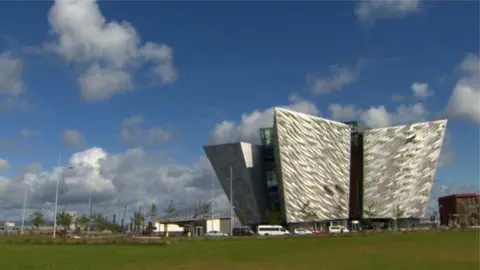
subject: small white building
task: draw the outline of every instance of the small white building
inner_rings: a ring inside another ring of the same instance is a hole
[[[169,235],[183,235],[184,231],[185,231],[184,227],[181,226],[177,224],[169,223],[163,223],[156,221],[155,221],[154,225],[155,229],[154,232],[157,234],[164,235],[168,232]]]
[[[168,234],[169,236],[176,235],[180,236],[188,233],[188,231],[192,230],[191,233],[195,236],[203,236],[206,232],[213,231],[219,231],[230,235],[230,218],[215,218],[213,219],[200,219],[168,221],[155,221],[154,224],[155,230],[153,231],[157,234],[162,236]]]

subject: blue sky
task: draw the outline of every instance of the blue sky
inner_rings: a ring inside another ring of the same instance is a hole
[[[3,72],[10,75],[6,78],[0,76],[0,103],[11,102],[1,111],[0,159],[7,160],[10,166],[4,166],[3,176],[14,179],[26,164],[40,163],[43,171],[51,171],[56,164],[59,151],[65,160],[75,153],[96,146],[113,155],[141,146],[145,154],[161,153],[163,162],[194,168],[203,154],[202,144],[236,139],[255,140],[256,128],[268,121],[268,108],[280,105],[299,106],[324,117],[341,120],[360,119],[377,126],[378,112],[390,124],[448,118],[448,137],[443,154],[447,164],[437,171],[438,184],[453,190],[478,190],[479,174],[479,107],[478,68],[479,40],[479,4],[474,1],[451,2],[411,1],[407,3],[395,2],[232,2],[99,2],[99,18],[92,15],[97,9],[95,2],[75,5],[76,12],[70,13],[68,5],[44,1],[40,2],[0,2],[0,53],[5,53],[1,60],[8,59],[23,68]],[[79,82],[94,67],[116,72],[107,83],[120,85],[109,90],[110,96],[99,95],[100,73],[82,86]],[[144,46],[146,42],[167,45],[171,50],[156,50],[161,56],[148,55]],[[113,27],[95,28],[93,21],[102,17]],[[226,134],[214,133],[223,121],[232,124]],[[463,79],[467,79],[469,91],[459,91],[457,85]],[[12,81],[21,82],[21,93],[13,94]],[[122,126],[122,121],[135,116],[143,117],[142,125],[138,126],[139,117]],[[133,34],[138,43],[127,44],[126,34]],[[244,121],[257,109],[258,120]],[[115,34],[121,34],[126,41],[118,45]],[[61,36],[71,39],[72,46],[62,42]],[[335,115],[332,109],[332,104],[342,105]],[[125,27],[126,32],[114,31],[113,23],[118,28]],[[151,73],[157,64],[161,73]],[[118,59],[127,59],[119,65]]]

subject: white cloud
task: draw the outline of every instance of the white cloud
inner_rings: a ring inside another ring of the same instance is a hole
[[[359,21],[368,25],[373,26],[377,20],[395,18],[400,18],[419,11],[420,9],[420,0],[363,0],[356,4],[355,13]]]
[[[410,105],[400,105],[396,108],[395,112],[388,112],[384,106],[373,107],[365,111],[361,114],[361,118],[368,126],[373,127],[383,127],[395,125],[400,125],[407,124],[415,122],[425,121],[428,114],[428,111],[422,102]]]
[[[454,152],[451,135],[448,133],[446,133],[440,156],[438,163],[438,166],[444,168],[444,167],[448,167],[453,161],[454,157]]]
[[[10,52],[4,52],[0,54],[0,95],[18,95],[24,91],[25,86],[22,80],[23,63],[22,60],[15,58]]]
[[[222,206],[217,204],[216,209],[224,209],[226,204],[225,196],[207,159],[203,156],[191,167],[175,164],[166,157],[146,152],[139,148],[116,154],[110,154],[100,148],[91,148],[84,151],[73,154],[68,163],[65,167],[57,167],[49,172],[41,172],[25,173],[23,177],[28,178],[30,185],[28,208],[32,209],[51,208],[47,203],[53,203],[55,195],[55,183],[59,178],[59,204],[73,210],[85,211],[90,190],[91,192],[94,211],[101,210],[106,214],[118,205],[123,206],[127,204],[131,210],[141,204],[145,205],[156,202],[160,210],[164,208],[169,200],[174,200],[180,210],[191,207],[199,200],[209,200],[211,196],[211,184],[213,179],[216,183],[215,198],[216,202],[223,202]],[[22,204],[22,196],[17,196],[23,192],[22,181],[0,177],[0,210],[15,209],[18,213]]]
[[[115,95],[123,92],[133,90],[134,83],[132,78],[134,71],[143,66],[150,66],[152,74],[157,81],[163,84],[173,83],[177,76],[172,64],[173,52],[168,46],[147,41],[142,47],[141,39],[133,26],[127,22],[107,21],[101,13],[98,4],[93,0],[57,0],[50,10],[48,17],[52,33],[58,38],[54,43],[48,44],[47,48],[56,52],[70,62],[90,66],[80,77],[79,81],[83,98],[88,101],[106,100]]]
[[[240,123],[238,124],[230,120],[226,120],[216,125],[210,136],[210,140],[209,143],[214,144],[218,144],[236,142],[240,141],[258,144],[260,143],[260,138],[259,129],[265,127],[272,127],[273,123],[274,107],[271,107],[264,110],[257,109],[250,113],[242,114]],[[308,101],[302,99],[297,96],[291,96],[289,100],[291,104],[282,106],[279,106],[303,113],[315,115],[319,115],[321,113],[314,104]]]
[[[62,139],[64,144],[71,147],[81,147],[84,145],[85,141],[84,135],[79,131],[74,129],[64,129],[62,133]]]
[[[384,106],[379,106],[377,107],[372,107],[361,113],[361,120],[369,127],[376,128],[390,126],[391,124],[392,118],[391,120],[391,115],[386,109]]]
[[[450,97],[446,110],[448,115],[453,118],[465,119],[477,124],[480,124],[480,67],[479,56],[470,52],[460,64],[458,68],[462,76],[456,84]]]
[[[427,83],[414,82],[411,86],[411,90],[413,91],[414,96],[420,99],[424,99],[428,97],[433,95],[433,90],[429,89],[429,84]]]
[[[8,170],[10,166],[10,162],[8,160],[2,159],[0,157],[0,173],[4,172]]]
[[[347,121],[356,119],[359,113],[362,111],[355,107],[355,105],[350,105],[330,104],[329,109],[330,113],[333,120],[342,121]]]
[[[416,104],[408,105],[402,104],[396,107],[395,112],[389,112],[383,105],[379,106],[374,106],[367,109],[356,108],[355,105],[349,105],[331,104],[329,108],[331,116],[333,119],[341,121],[350,120],[362,120],[368,127],[375,128],[385,127],[395,125],[402,125],[425,120],[428,115],[428,111],[423,103],[414,103]]]
[[[9,111],[13,108],[19,106],[24,107],[24,101],[21,100],[20,96],[25,90],[25,84],[22,79],[23,71],[23,61],[13,56],[13,54],[9,52],[0,52],[0,111]]]
[[[87,101],[101,101],[110,99],[114,95],[133,90],[134,85],[131,76],[128,72],[121,70],[117,70],[109,68],[103,68],[93,64],[86,72],[79,77],[78,81],[82,90],[81,93],[82,98]]]
[[[312,74],[307,77],[307,81],[313,94],[325,94],[329,93],[333,91],[337,91],[341,90],[346,86],[354,82],[358,77],[357,71],[347,67],[343,67],[336,65],[330,66],[331,76],[325,76],[318,74]]]
[[[124,120],[121,124],[120,137],[125,141],[132,145],[137,146],[166,143],[172,139],[172,133],[164,128],[158,126],[154,126],[147,129],[142,129],[141,125],[144,121],[143,117],[139,116],[134,116]]]

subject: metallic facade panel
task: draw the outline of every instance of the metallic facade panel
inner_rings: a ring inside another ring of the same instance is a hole
[[[350,145],[350,127],[345,124],[280,108],[275,108],[274,127],[276,131],[277,149],[276,157],[278,178],[283,198],[283,210],[287,223],[304,222],[306,218],[305,207],[309,213],[314,213],[317,220],[323,220],[344,219],[348,218],[349,205]]]
[[[267,196],[266,183],[264,179],[261,156],[261,147],[245,143],[233,143],[229,144],[225,144],[208,146],[204,146],[204,150],[226,195],[231,201],[230,190],[230,166],[232,166],[233,174],[233,205],[237,216],[242,222],[245,221],[250,224],[264,222],[265,218],[265,210],[267,206]]]
[[[420,218],[425,216],[431,188],[433,184],[439,158],[444,138],[447,120],[435,121],[402,126],[373,129],[365,131],[364,136],[364,198],[363,217],[368,218],[405,218],[409,217]]]

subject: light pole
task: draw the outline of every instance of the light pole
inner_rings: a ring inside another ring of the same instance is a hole
[[[213,222],[215,209],[214,206],[215,208],[214,199],[214,177],[212,177],[211,190],[211,212],[212,226],[213,228]]]
[[[27,183],[24,183],[25,187],[24,190],[24,194],[23,209],[22,218],[21,231],[21,235],[25,234],[24,233],[24,224],[26,211],[27,195]]]
[[[230,200],[231,204],[230,209],[230,236],[233,236],[233,216],[234,212],[233,199],[233,168],[234,167],[230,166]]]
[[[394,231],[397,231],[397,203],[395,198],[394,201]]]
[[[53,238],[57,237],[56,236],[57,222],[57,215],[58,197],[59,181],[60,175],[58,178],[57,176],[56,185],[55,199],[54,214],[54,221]],[[56,167],[60,167],[61,159],[61,155],[59,152],[58,157],[58,166]]]
[[[92,179],[90,176],[89,189],[88,206],[88,216],[87,233],[87,237],[89,237],[90,233],[90,227],[92,220],[92,213],[91,202],[92,184]]]

